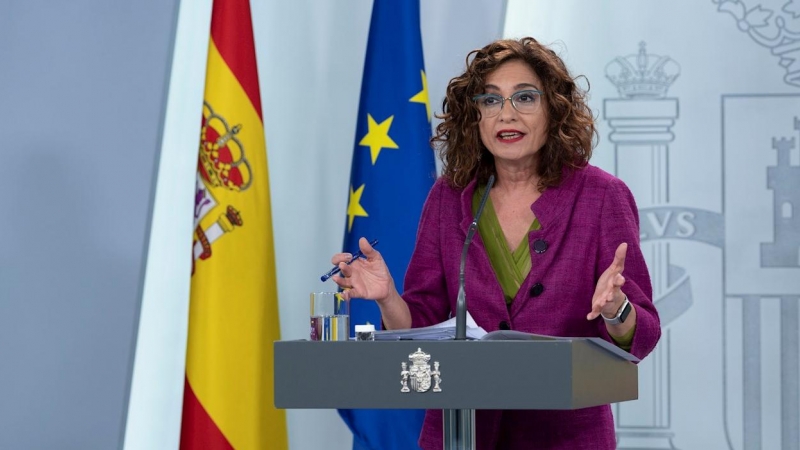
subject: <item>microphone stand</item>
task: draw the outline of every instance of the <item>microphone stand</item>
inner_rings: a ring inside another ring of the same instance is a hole
[[[476,446],[474,427],[475,409],[447,409],[443,411],[444,427],[444,448],[456,450],[474,450]],[[492,174],[488,180],[487,186],[473,220],[468,229],[466,239],[462,249],[459,274],[459,284],[456,308],[456,325],[455,340],[466,340],[466,317],[467,311],[465,289],[465,273],[467,254],[469,246],[477,229],[478,222],[496,177]]]
[[[465,273],[467,254],[469,246],[477,229],[479,219],[482,213],[495,179],[494,175],[491,175],[487,183],[487,186],[473,220],[468,229],[467,234],[462,250],[459,274],[459,283],[456,308],[456,323],[455,340],[466,340],[466,315],[467,311],[465,289]]]

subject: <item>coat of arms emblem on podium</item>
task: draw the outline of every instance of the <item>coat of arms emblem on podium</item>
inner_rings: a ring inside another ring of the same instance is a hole
[[[434,362],[433,371],[429,363],[431,355],[424,353],[419,347],[417,351],[409,355],[409,359],[411,363],[410,368],[407,362],[401,362],[401,392],[405,393],[413,390],[421,393],[432,389],[432,392],[440,392],[441,374],[439,370],[439,362]],[[433,389],[430,388],[433,382]]]

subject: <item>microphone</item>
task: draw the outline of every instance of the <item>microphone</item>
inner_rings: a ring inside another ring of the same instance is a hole
[[[473,220],[468,229],[467,236],[462,249],[459,274],[459,283],[456,310],[456,319],[455,340],[466,340],[466,315],[467,311],[465,291],[464,287],[465,283],[465,271],[467,252],[478,226],[478,222],[496,177],[492,173],[488,180],[487,186]]]

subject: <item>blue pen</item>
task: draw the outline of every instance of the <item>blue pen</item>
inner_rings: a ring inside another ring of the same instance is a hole
[[[321,281],[324,282],[326,281],[336,274],[341,271],[338,265],[332,269],[328,272],[320,277]],[[351,264],[359,258],[364,257],[364,255],[360,250],[354,254],[351,260],[346,263],[347,265]],[[370,246],[374,248],[378,244],[378,240],[376,239],[370,242]]]

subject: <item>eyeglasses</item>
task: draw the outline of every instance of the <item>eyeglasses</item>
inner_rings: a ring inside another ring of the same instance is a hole
[[[512,105],[519,113],[526,114],[534,113],[538,109],[541,102],[542,92],[537,90],[521,90],[506,98],[499,95],[490,93],[477,95],[473,97],[473,101],[475,101],[483,117],[492,117],[498,115],[502,109],[506,100],[510,100]]]

